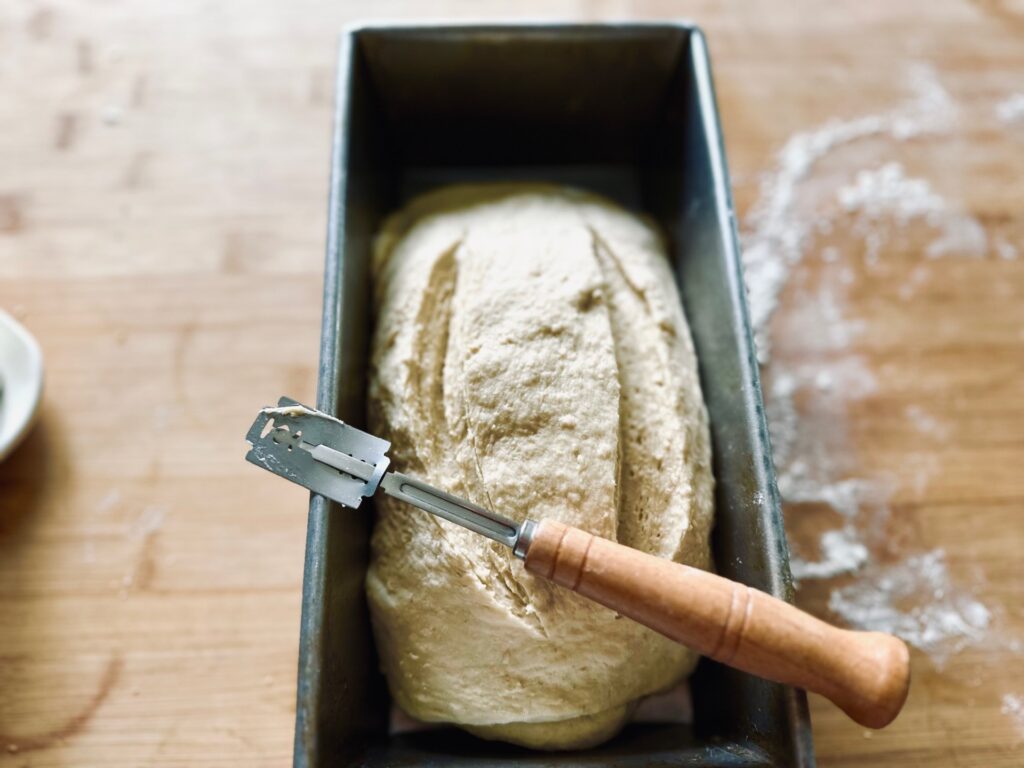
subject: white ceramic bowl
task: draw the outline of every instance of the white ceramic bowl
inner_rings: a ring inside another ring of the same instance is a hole
[[[40,404],[43,381],[43,370],[42,353],[35,339],[10,315],[0,310],[0,461],[7,457],[24,437],[31,426]]]

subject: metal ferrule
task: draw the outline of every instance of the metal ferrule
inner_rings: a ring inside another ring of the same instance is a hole
[[[520,525],[515,543],[513,547],[513,553],[517,558],[525,560],[527,553],[532,542],[537,525],[534,521],[527,519]]]

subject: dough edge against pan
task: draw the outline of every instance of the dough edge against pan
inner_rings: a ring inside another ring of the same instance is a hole
[[[616,735],[628,721],[639,702],[633,701],[604,711],[561,720],[542,722],[513,722],[486,726],[474,725],[461,725],[460,727],[472,734],[485,739],[502,741],[537,750],[572,750],[585,749],[599,745]]]

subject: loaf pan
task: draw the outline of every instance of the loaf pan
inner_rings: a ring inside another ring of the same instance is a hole
[[[712,432],[717,514],[712,545],[718,571],[724,575],[788,600],[792,591],[786,546],[741,275],[735,221],[704,36],[686,23],[426,26],[362,25],[345,30],[340,50],[317,407],[359,427],[364,424],[368,342],[372,324],[368,267],[373,237],[385,216],[414,194],[449,182],[516,179],[562,183],[590,189],[654,218],[665,232],[696,346]],[[302,610],[294,766],[429,766],[813,766],[809,720],[803,693],[702,660],[692,680],[694,724],[632,724],[605,746],[579,753],[540,753],[478,740],[453,728],[389,735],[387,687],[378,670],[363,591],[373,506],[348,511],[314,495],[310,504]]]

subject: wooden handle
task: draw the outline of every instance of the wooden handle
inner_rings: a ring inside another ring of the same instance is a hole
[[[711,573],[653,556],[547,519],[538,525],[524,559],[527,570],[581,594],[647,626],[719,662],[774,681],[810,690],[826,696],[859,724],[881,729],[895,718],[905,702],[909,686],[909,654],[906,645],[896,637],[882,633],[850,631],[833,627],[781,600]]]

